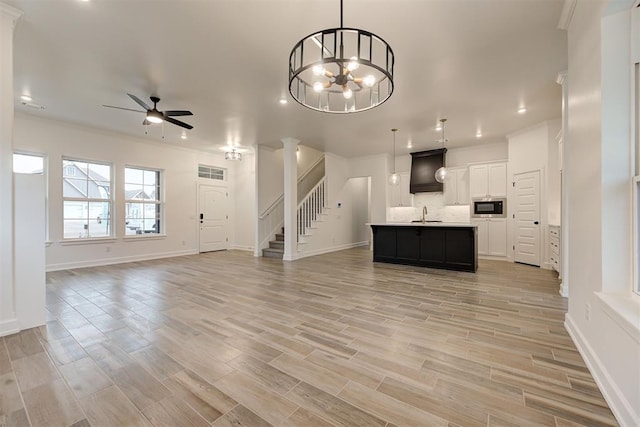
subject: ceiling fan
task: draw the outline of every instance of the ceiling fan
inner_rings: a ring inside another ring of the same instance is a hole
[[[156,96],[151,96],[150,99],[153,103],[153,108],[150,107],[144,102],[136,96],[131,94],[127,94],[130,98],[147,111],[138,110],[102,104],[105,107],[137,112],[146,113],[146,116],[143,125],[148,125],[154,123],[161,123],[165,121],[187,129],[192,129],[193,126],[179,120],[174,119],[172,116],[189,116],[194,114],[190,111],[186,110],[175,110],[159,111],[157,108],[157,104],[160,100],[160,98]]]

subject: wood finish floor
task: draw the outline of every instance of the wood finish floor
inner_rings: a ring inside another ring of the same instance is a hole
[[[0,425],[73,426],[291,426],[605,426],[618,425],[562,324],[567,304],[558,294],[558,283],[551,271],[499,261],[481,261],[478,273],[449,272],[371,262],[371,253],[365,249],[353,249],[292,262],[253,257],[249,252],[226,251],[162,260],[48,273],[47,293],[48,324],[0,339]]]

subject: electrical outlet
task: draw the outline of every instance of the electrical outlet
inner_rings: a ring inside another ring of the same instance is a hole
[[[585,306],[585,316],[586,320],[590,320],[591,314],[591,306],[588,302]]]

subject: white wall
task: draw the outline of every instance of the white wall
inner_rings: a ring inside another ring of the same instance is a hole
[[[560,150],[558,137],[562,124],[559,120],[556,127],[554,124],[549,126],[548,144],[547,153],[548,151],[547,170],[547,221],[549,225],[560,225],[561,221],[561,179]]]
[[[98,265],[194,253],[198,251],[197,194],[197,171],[198,163],[230,169],[228,177],[237,177],[234,162],[225,161],[222,154],[211,154],[82,126],[21,114],[16,116],[14,145],[15,149],[44,154],[48,165],[48,212],[50,245],[46,250],[47,269],[52,270],[94,265]],[[63,156],[110,163],[114,165],[115,210],[113,214],[116,237],[113,241],[96,243],[83,242],[73,243],[62,242],[62,207],[61,162]],[[163,171],[165,191],[165,225],[166,237],[124,238],[124,205],[123,194],[118,185],[122,184],[124,165],[157,168]],[[246,217],[234,218],[235,196],[230,194],[230,242],[233,246],[233,237],[236,233],[244,243],[248,236],[232,230],[253,229],[253,222],[245,224]],[[215,182],[210,180],[202,180],[209,185]]]
[[[371,177],[371,197],[370,222],[382,222],[386,221],[388,208],[387,177],[390,172],[388,165],[390,160],[389,156],[385,155],[377,155],[349,159],[349,166],[350,170],[349,177]]]
[[[446,156],[446,167],[467,167],[469,164],[478,163],[500,161],[506,161],[508,157],[508,146],[506,141],[504,142],[480,143],[477,145],[467,147],[453,148],[448,149]],[[397,172],[410,172],[411,168],[411,154],[396,156],[396,166]]]
[[[507,183],[514,182],[517,174],[535,171],[540,171],[540,241],[541,267],[552,268],[549,261],[550,253],[548,246],[548,218],[549,182],[552,181],[554,186],[554,206],[558,207],[560,202],[559,197],[559,177],[556,177],[557,171],[550,171],[549,160],[551,154],[549,149],[561,127],[561,122],[559,119],[538,124],[515,133],[508,136],[508,170]],[[511,202],[508,206],[508,230],[507,234],[508,248],[512,248],[515,242],[513,214],[515,213],[515,204]],[[512,186],[508,186],[508,196],[510,200],[515,202],[515,195]],[[554,180],[549,178],[550,173],[554,173]],[[513,249],[511,249],[509,258],[513,258]],[[557,149],[553,151],[557,159]]]
[[[569,309],[566,319],[566,326],[584,357],[599,386],[621,425],[640,426],[640,328],[621,317],[619,307],[604,302],[599,296],[612,296],[624,301],[637,319],[640,306],[631,296],[630,217],[630,184],[629,137],[623,134],[629,130],[630,48],[629,11],[632,1],[625,1],[624,12],[603,18],[606,2],[578,2],[568,30],[568,128],[565,132],[565,177],[567,181],[569,202],[568,217],[569,237]]]
[[[369,234],[366,225],[368,215],[369,183],[369,177],[349,178],[350,162],[346,159],[330,153],[325,153],[325,164],[328,190],[327,188],[328,197],[327,210],[321,221],[314,224],[315,229],[311,229],[312,236],[304,239],[304,243],[298,244],[298,258],[368,244]]]
[[[236,225],[233,229],[232,241],[232,249],[252,250],[255,243],[255,226],[254,228],[256,210],[255,203],[255,155],[252,151],[248,153],[243,153],[243,160],[235,163],[230,179],[231,194],[234,196],[234,209],[233,218]]]
[[[257,169],[258,179],[258,208],[259,214],[263,213],[283,194],[284,188],[284,166],[283,162],[282,149],[273,149],[269,147],[257,145],[258,153]]]

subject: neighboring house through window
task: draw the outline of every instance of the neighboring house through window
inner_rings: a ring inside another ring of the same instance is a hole
[[[125,174],[124,186],[125,194],[125,235],[152,235],[161,233],[163,210],[161,195],[161,172],[158,170],[147,169],[132,167],[125,167]]]
[[[104,163],[94,163],[72,159],[63,159],[63,238],[68,239],[97,238],[113,236],[112,220],[110,214],[112,210],[112,166]]]

